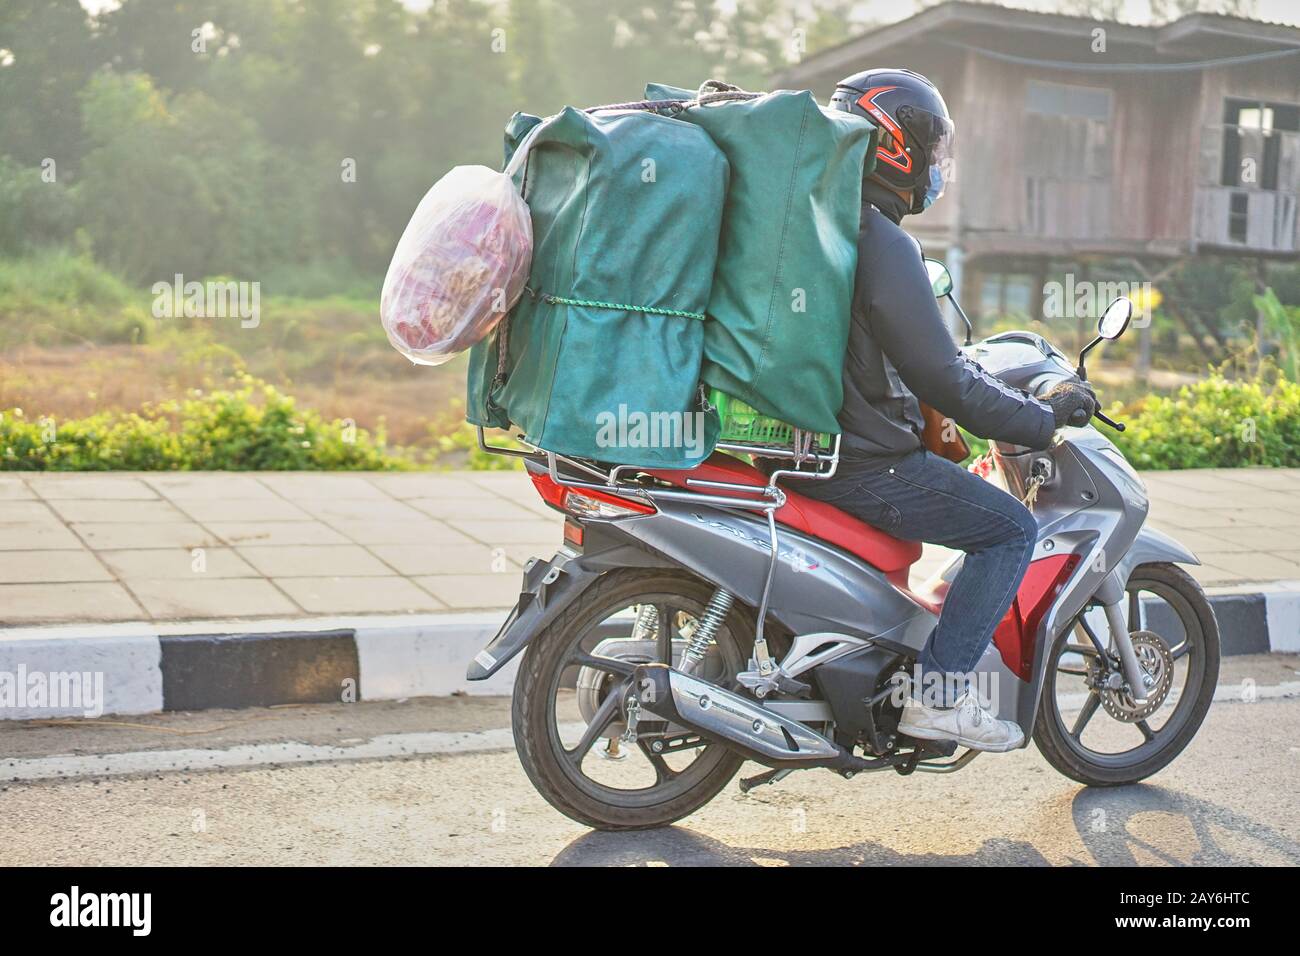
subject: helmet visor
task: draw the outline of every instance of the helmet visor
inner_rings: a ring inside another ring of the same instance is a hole
[[[910,137],[924,152],[929,179],[924,185],[925,192],[921,200],[921,209],[927,208],[943,194],[947,182],[954,177],[952,145],[955,130],[952,121],[946,117],[914,106],[906,105],[899,110],[899,120]]]
[[[953,129],[951,122],[945,120],[947,128],[941,132],[937,139],[927,151],[928,165],[928,180],[922,208],[927,208],[944,194],[947,182],[955,178],[955,165],[952,151]]]

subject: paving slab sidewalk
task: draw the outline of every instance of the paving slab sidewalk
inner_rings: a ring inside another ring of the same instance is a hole
[[[448,472],[444,473],[154,473],[0,474],[0,627],[50,624],[321,617],[344,614],[415,614],[508,608],[515,602],[521,568],[530,556],[550,553],[561,537],[561,518],[543,505],[521,472]],[[1267,583],[1300,587],[1300,469],[1217,469],[1144,473],[1153,504],[1151,524],[1187,544],[1205,563],[1189,570],[1208,588]],[[922,580],[945,560],[943,549],[928,548],[912,575]]]
[[[509,694],[517,660],[485,682],[466,681],[466,667],[494,633],[517,596],[522,566],[532,555],[549,555],[561,538],[561,518],[542,504],[522,472],[521,473],[301,474],[152,473],[0,475],[0,670],[11,690],[43,681],[91,680],[93,692],[80,684],[58,699],[0,694],[0,721],[363,699],[399,699],[457,693]],[[1153,505],[1152,523],[1190,546],[1205,563],[1191,570],[1209,589],[1227,654],[1300,649],[1300,470],[1225,470],[1145,474]],[[915,585],[947,560],[943,549],[928,548],[912,571]]]

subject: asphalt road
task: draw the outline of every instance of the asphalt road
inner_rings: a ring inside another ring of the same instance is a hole
[[[673,828],[638,834],[595,834],[557,814],[532,789],[509,746],[507,700],[454,698],[0,725],[0,864],[364,864],[687,865],[927,864],[1110,865],[1300,864],[1300,661],[1275,655],[1226,660],[1220,695],[1198,737],[1173,765],[1143,784],[1108,790],[1086,789],[1052,771],[1035,749],[981,757],[955,775],[867,774],[847,782],[825,771],[805,771],[745,796],[732,784],[707,808]],[[1255,702],[1238,700],[1243,679],[1254,681]]]

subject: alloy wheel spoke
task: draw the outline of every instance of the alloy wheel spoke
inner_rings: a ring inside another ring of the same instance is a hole
[[[643,738],[637,741],[638,746],[654,768],[656,775],[656,785],[660,785],[669,781],[677,776],[677,771],[672,770],[662,755],[651,752],[648,744]]]
[[[576,654],[571,659],[571,663],[580,666],[590,667],[601,672],[623,677],[631,677],[636,665],[628,662],[612,658],[607,658],[584,654]]]
[[[1096,649],[1099,654],[1106,654],[1106,647],[1101,641],[1088,623],[1082,613],[1077,619],[1078,625],[1084,632],[1092,646]]]
[[[1080,711],[1070,732],[1070,736],[1077,740],[1101,704],[1100,694],[1094,690],[1090,694]]]
[[[1090,671],[1087,667],[1067,666],[1062,662],[1067,654],[1074,654],[1093,659],[1100,657],[1096,649],[1089,646],[1066,643],[1057,658],[1057,673],[1088,678]]]
[[[1146,720],[1140,720],[1135,724],[1143,735],[1145,742],[1149,743],[1155,738],[1156,732],[1152,730],[1150,726]]]
[[[575,766],[579,766],[601,734],[613,721],[620,711],[622,696],[626,688],[626,684],[622,684],[609,692],[593,716],[578,744],[573,749],[564,751],[565,757]]]
[[[673,607],[663,604],[655,605],[658,625],[657,632],[657,661],[672,666],[672,647]]]

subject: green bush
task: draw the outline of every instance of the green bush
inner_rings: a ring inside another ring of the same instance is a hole
[[[403,470],[415,465],[408,456],[386,450],[382,428],[373,434],[340,421],[325,421],[318,413],[297,408],[294,399],[248,376],[240,376],[235,388],[203,393],[196,391],[185,399],[146,406],[141,413],[101,413],[82,419],[63,422],[28,418],[20,408],[0,412],[0,469],[34,471],[185,470]]]
[[[1247,381],[1233,381],[1216,372],[1202,382],[1182,387],[1174,396],[1146,398],[1126,406],[1113,406],[1110,414],[1128,424],[1124,433],[1107,432],[1136,468],[1155,470],[1190,468],[1265,466],[1300,467],[1300,384],[1274,374]]]
[[[85,255],[62,249],[46,249],[21,258],[0,259],[0,348],[21,344],[141,343],[148,339],[156,323],[147,308],[148,299],[117,276]]]
[[[75,253],[66,249],[51,248],[20,258],[0,260],[0,302],[32,300],[102,310],[118,309],[141,297],[134,289],[111,271],[98,264],[88,255]]]

